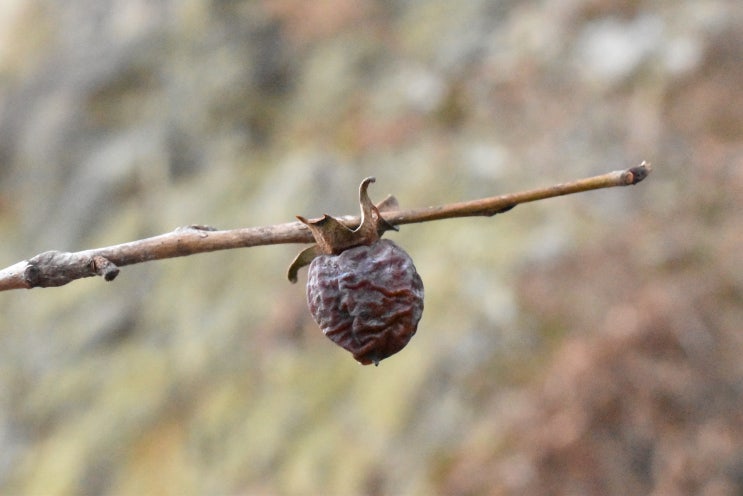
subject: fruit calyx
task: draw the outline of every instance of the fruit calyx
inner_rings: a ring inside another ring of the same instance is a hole
[[[297,280],[298,270],[304,266],[309,265],[314,258],[322,254],[336,255],[350,248],[365,245],[370,245],[378,241],[386,230],[399,230],[382,217],[380,210],[392,210],[397,208],[397,201],[393,196],[388,197],[378,205],[374,205],[368,194],[368,185],[376,181],[374,177],[366,177],[359,186],[359,199],[361,215],[359,225],[354,229],[349,228],[340,220],[327,214],[318,219],[309,220],[301,216],[296,217],[309,228],[315,239],[316,243],[298,254],[290,266],[288,272],[288,279],[294,284]]]

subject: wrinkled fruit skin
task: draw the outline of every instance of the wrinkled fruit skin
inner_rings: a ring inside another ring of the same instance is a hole
[[[423,310],[424,291],[422,282],[409,255],[392,241],[383,239],[368,246],[360,246],[348,249],[337,255],[321,255],[314,259],[309,268],[307,288],[308,306],[316,322],[327,336],[337,344],[352,353],[355,359],[364,365],[381,361],[404,348],[415,333]]]

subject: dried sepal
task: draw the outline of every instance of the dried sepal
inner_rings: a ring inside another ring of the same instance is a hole
[[[296,217],[309,228],[316,240],[316,244],[300,252],[289,267],[287,276],[290,282],[296,283],[299,269],[310,264],[315,257],[321,254],[338,254],[354,246],[370,245],[379,240],[383,233],[388,230],[399,230],[389,223],[382,217],[381,212],[397,210],[399,205],[397,200],[394,196],[390,195],[377,205],[373,204],[368,194],[368,185],[376,181],[374,177],[366,177],[359,186],[359,200],[361,215],[360,225],[355,229],[351,229],[338,219],[327,214],[318,219],[309,220],[301,216]]]
[[[376,205],[378,212],[384,212],[395,211],[399,209],[399,203],[397,199],[394,195],[388,195],[387,197]],[[397,230],[396,226],[392,226],[392,229]]]
[[[294,259],[289,267],[287,275],[290,282],[292,283],[296,283],[298,279],[298,272],[301,268],[310,264],[314,258],[321,254],[318,244],[314,244],[309,247],[301,251]]]

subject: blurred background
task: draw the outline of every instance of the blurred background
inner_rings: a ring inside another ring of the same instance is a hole
[[[322,335],[305,308],[304,282],[288,284],[284,271],[301,246],[272,246],[214,253],[125,267],[113,283],[87,278],[64,287],[0,293],[0,493],[21,495],[140,494],[411,494],[730,495],[743,493],[743,29],[743,10],[737,0],[545,0],[539,1],[197,0],[3,0],[0,8],[0,265],[7,266],[49,249],[74,251],[144,238],[192,223],[226,229],[291,221],[295,215],[356,214],[358,182],[376,175],[371,198],[395,194],[403,207],[420,207],[522,190],[652,162],[655,173],[640,185],[521,205],[505,215],[413,224],[389,235],[412,255],[426,286],[426,308],[417,334],[406,349],[375,367],[362,367]]]

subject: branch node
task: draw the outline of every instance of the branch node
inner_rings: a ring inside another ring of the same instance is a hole
[[[108,259],[99,255],[97,255],[92,257],[92,268],[96,274],[102,277],[107,281],[113,281],[118,276],[120,269],[112,262]]]
[[[633,185],[637,184],[643,180],[649,175],[652,170],[652,165],[644,160],[639,166],[628,169],[625,174],[626,174],[624,179],[627,185]]]
[[[494,209],[485,211],[483,213],[484,216],[491,217],[497,214],[499,214],[507,212],[514,208],[517,205],[507,205],[507,206]]]
[[[24,279],[29,289],[32,288],[40,286],[41,275],[41,271],[37,264],[33,263],[29,261],[24,271]]]
[[[64,285],[74,280],[96,275],[92,267],[92,257],[76,253],[63,252],[54,250],[41,253],[28,260],[27,266],[24,271],[24,279],[29,288],[40,287],[55,287]]]
[[[214,232],[219,230],[213,226],[198,224],[192,224],[190,225],[177,227],[174,231],[179,233],[186,231],[195,231],[199,232],[199,236],[202,238],[208,237],[208,232]]]

